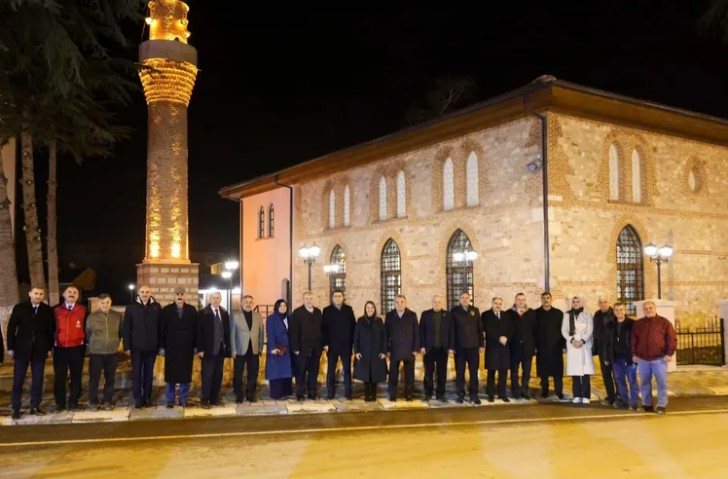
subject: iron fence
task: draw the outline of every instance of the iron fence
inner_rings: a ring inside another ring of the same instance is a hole
[[[700,326],[694,327],[681,327],[679,320],[676,321],[677,347],[677,365],[712,365],[721,366],[725,364],[724,334],[725,328],[724,319],[716,317]]]

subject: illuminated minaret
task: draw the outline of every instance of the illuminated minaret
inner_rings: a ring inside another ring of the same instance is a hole
[[[190,34],[187,30],[189,5],[177,0],[151,0],[149,4],[149,16],[145,19],[149,29],[149,39],[140,45],[139,52],[141,66],[140,75],[148,107],[148,133],[145,254],[143,263],[137,265],[138,283],[150,285],[157,300],[164,304],[174,299],[174,288],[183,286],[192,298],[196,297],[198,286],[198,265],[190,263],[188,240],[188,139],[187,111],[197,73],[197,50],[186,42]]]

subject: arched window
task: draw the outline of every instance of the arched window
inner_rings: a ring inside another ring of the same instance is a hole
[[[459,228],[451,237],[448,243],[447,249],[446,272],[448,310],[459,304],[459,296],[464,292],[468,292],[474,299],[473,264],[472,253],[473,251],[471,243],[467,235]]]
[[[274,208],[273,204],[270,204],[269,208],[268,229],[268,236],[272,238],[273,236],[274,238],[275,228],[275,215]]]
[[[404,171],[400,170],[397,176],[397,217],[401,218],[406,216],[406,180]]]
[[[616,145],[612,144],[609,149],[609,199],[613,201],[619,200],[619,154]]]
[[[449,210],[454,208],[454,166],[451,158],[447,158],[443,166],[443,210]]]
[[[264,238],[265,232],[265,210],[263,206],[261,206],[259,210],[258,217],[258,238],[260,239]]]
[[[467,203],[467,206],[475,206],[479,204],[479,191],[478,168],[478,158],[475,152],[471,152],[467,159],[466,172]]]
[[[333,250],[330,259],[330,265],[335,267],[333,271],[329,272],[329,278],[330,292],[329,296],[330,298],[335,290],[339,290],[346,291],[345,283],[346,275],[346,259],[345,254],[340,245],[336,245]]]
[[[642,164],[641,157],[638,151],[636,149],[632,151],[631,163],[632,169],[632,199],[634,203],[642,203],[641,185],[642,187]]]
[[[387,241],[382,251],[381,258],[381,310],[382,316],[394,308],[394,302],[396,295],[401,294],[401,260],[399,247],[395,241],[390,238]]]
[[[635,314],[636,310],[636,306],[634,302],[644,299],[644,278],[642,248],[641,241],[638,234],[630,224],[623,228],[618,237],[616,248],[617,278],[617,292],[616,296],[619,302],[626,303],[627,314]]]
[[[343,221],[345,226],[350,226],[350,190],[348,184],[344,190],[344,213],[343,211],[344,217]]]
[[[335,228],[336,224],[336,200],[335,193],[333,189],[331,189],[329,195],[329,228],[331,229]]]
[[[387,220],[387,188],[386,179],[382,176],[379,181],[379,220]]]

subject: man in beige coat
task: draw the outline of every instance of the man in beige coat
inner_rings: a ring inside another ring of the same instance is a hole
[[[262,317],[257,311],[253,311],[254,305],[254,297],[245,294],[241,301],[242,305],[241,310],[232,312],[231,333],[232,358],[234,358],[233,387],[237,403],[243,403],[243,396],[250,402],[256,402],[256,391],[259,366],[259,358],[264,342],[264,331]],[[246,388],[243,390],[243,372],[247,365],[247,373]]]

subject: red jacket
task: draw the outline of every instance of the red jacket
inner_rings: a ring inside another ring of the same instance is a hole
[[[631,342],[632,354],[643,360],[651,361],[659,359],[665,356],[671,356],[675,353],[677,346],[677,340],[675,330],[671,323],[665,318],[658,315],[652,318],[642,317],[634,324],[632,333]]]
[[[55,325],[54,344],[57,347],[76,347],[84,345],[85,341],[85,323],[87,310],[84,306],[78,303],[74,305],[73,309],[69,311],[66,304],[62,303],[54,308]]]

